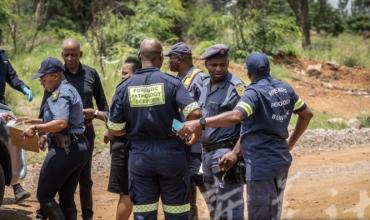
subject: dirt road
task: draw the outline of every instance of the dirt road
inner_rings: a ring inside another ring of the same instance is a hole
[[[317,152],[295,156],[287,185],[283,215],[283,219],[370,219],[370,145],[357,145],[345,150],[326,152]],[[94,199],[95,219],[114,219],[117,195],[106,192],[108,176],[107,172],[99,175],[94,175]],[[26,184],[26,187],[33,187],[32,192],[33,196],[26,203],[19,205],[13,204],[12,193],[10,188],[7,189],[5,203],[0,209],[0,219],[9,220],[33,219],[35,210],[39,207],[35,197],[35,193],[34,184]],[[203,201],[200,198],[199,203],[201,204],[200,211],[201,219],[207,219],[207,211]],[[159,219],[164,219],[161,213]],[[78,196],[75,201],[78,203]],[[32,170],[29,172],[34,172],[37,170]],[[32,181],[36,181],[35,177]]]

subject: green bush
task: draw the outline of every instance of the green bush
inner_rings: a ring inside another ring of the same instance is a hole
[[[196,42],[205,41],[212,41],[217,40],[224,29],[223,23],[227,17],[219,13],[214,11],[210,5],[206,5],[204,6],[199,6],[191,8],[187,13],[185,23],[187,31],[186,33],[192,41],[198,41]]]
[[[360,114],[357,118],[361,123],[361,127],[365,127],[369,128],[370,126],[370,114],[368,114],[362,113],[364,114]]]
[[[357,14],[355,15],[349,16],[346,21],[348,29],[352,31],[353,32],[361,32],[370,31],[370,14]]]
[[[256,51],[261,51],[271,56],[282,55],[295,55],[296,53],[292,43],[298,40],[300,36],[300,31],[294,18],[290,16],[282,15],[267,14],[263,11],[254,10],[251,16],[242,21],[234,22],[233,26],[233,30],[240,30],[239,36],[234,37],[234,40],[238,38],[243,40],[234,41],[234,51],[230,55],[235,59],[243,59],[250,53]],[[237,26],[242,24],[242,29]]]
[[[327,2],[325,8],[320,10],[320,1],[317,2],[314,2],[311,8],[310,12],[310,20],[313,28],[318,32],[324,31],[325,32],[334,36],[336,36],[343,32],[345,28],[345,23],[343,17],[338,9],[333,9]],[[325,11],[320,11],[323,10]]]

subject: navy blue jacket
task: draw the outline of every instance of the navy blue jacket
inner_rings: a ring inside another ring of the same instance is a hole
[[[5,104],[5,95],[4,97],[6,83],[7,83],[13,88],[23,93],[22,88],[25,87],[29,88],[23,81],[19,79],[16,72],[12,66],[5,52],[5,51],[0,49],[0,103]]]

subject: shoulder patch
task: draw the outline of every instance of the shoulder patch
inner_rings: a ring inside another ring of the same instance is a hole
[[[54,91],[51,96],[51,100],[54,101],[56,101],[58,99],[59,95],[59,91]]]
[[[239,84],[235,86],[235,89],[238,95],[241,97],[243,96],[245,89],[245,88],[244,84]]]

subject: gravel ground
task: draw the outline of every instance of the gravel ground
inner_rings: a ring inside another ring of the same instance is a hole
[[[294,155],[300,155],[313,152],[326,151],[332,151],[349,148],[353,145],[370,144],[370,128],[364,128],[362,129],[354,129],[332,130],[325,130],[321,129],[307,130],[303,136],[299,141],[296,146],[293,152]],[[94,175],[101,172],[109,173],[110,161],[109,148],[107,148],[102,151],[94,155],[93,162],[92,171]],[[27,179],[33,181],[27,181],[27,188],[32,188],[37,186],[39,169],[41,165],[37,164],[35,165],[29,165],[28,170]]]
[[[294,155],[299,155],[312,152],[325,151],[331,151],[343,149],[352,147],[350,145],[369,144],[370,142],[370,128],[365,128],[361,129],[353,129],[333,130],[315,129],[306,131],[297,144],[293,152]],[[95,155],[93,161],[93,172],[105,171],[109,173],[110,162],[109,149],[104,149],[103,151]]]

